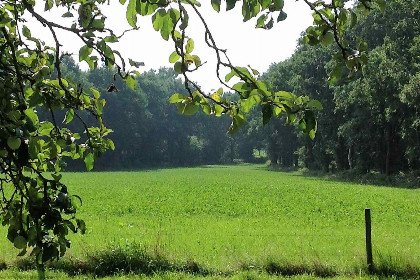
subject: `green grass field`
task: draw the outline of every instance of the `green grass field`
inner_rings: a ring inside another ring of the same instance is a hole
[[[86,221],[88,228],[86,235],[71,235],[72,247],[64,259],[83,259],[96,252],[121,248],[126,251],[132,248],[141,248],[154,255],[164,256],[169,261],[197,263],[213,271],[232,272],[262,267],[268,263],[289,263],[313,266],[320,264],[335,271],[340,275],[355,274],[364,269],[365,255],[364,230],[364,208],[372,208],[374,261],[403,269],[408,265],[418,272],[420,265],[420,189],[406,189],[353,184],[302,176],[296,173],[269,172],[264,166],[244,165],[240,166],[214,166],[194,168],[181,168],[134,172],[65,173],[64,178],[71,193],[80,195],[83,199],[83,205],[79,210],[79,216]],[[6,239],[6,228],[0,228],[0,258],[10,265],[16,262],[18,251]],[[19,273],[9,269],[0,274],[0,278]]]

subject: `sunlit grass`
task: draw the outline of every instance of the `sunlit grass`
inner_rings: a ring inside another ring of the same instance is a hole
[[[83,199],[83,205],[79,210],[79,215],[87,222],[88,230],[84,236],[75,235],[71,236],[73,243],[67,257],[82,258],[93,252],[109,248],[110,244],[118,246],[135,243],[150,252],[164,256],[170,260],[185,261],[192,260],[214,270],[227,271],[247,267],[263,266],[271,261],[309,264],[320,263],[330,266],[336,271],[355,272],[364,267],[364,208],[372,208],[374,260],[381,260],[380,256],[390,256],[402,263],[409,263],[418,267],[420,262],[420,190],[360,185],[300,176],[296,174],[267,171],[263,166],[223,166],[192,168],[181,168],[134,172],[118,172],[68,173],[63,176],[71,193],[80,195]],[[11,264],[18,253],[4,237],[0,242],[0,258]],[[0,234],[5,237],[7,231],[3,227]]]
[[[136,275],[132,274],[126,275],[125,274],[100,278],[106,280],[116,279],[123,280],[125,279],[130,280],[152,279],[150,280],[187,280],[191,279],[214,280],[281,280],[285,279],[290,280],[319,280],[323,278],[307,275],[302,275],[282,277],[280,276],[263,273],[259,273],[254,271],[249,271],[245,272],[240,272],[234,275],[228,276],[219,276],[215,275],[209,276],[199,277],[190,274],[179,272],[162,273],[151,275]],[[9,270],[7,271],[0,271],[0,279],[21,280],[29,280],[37,278],[37,271],[27,271],[23,272],[14,270]],[[92,279],[92,276],[81,276],[70,277],[64,273],[58,272],[47,272],[47,279],[61,280],[66,279],[78,280],[85,279]],[[340,277],[328,278],[334,280],[383,280],[388,278],[360,276],[355,277]]]

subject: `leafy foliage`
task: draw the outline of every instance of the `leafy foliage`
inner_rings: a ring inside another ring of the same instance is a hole
[[[414,85],[418,79],[418,37],[420,33],[416,19],[420,16],[419,1],[391,1],[385,12],[375,11],[353,27],[350,35],[359,35],[367,40],[369,47],[366,52],[370,60],[362,67],[362,71],[350,81],[327,85],[324,81],[328,79],[327,73],[341,71],[344,77],[350,73],[350,69],[337,70],[335,64],[328,61],[335,51],[329,46],[318,46],[310,49],[305,45],[301,45],[291,59],[272,66],[264,77],[276,88],[286,88],[292,92],[304,94],[321,101],[324,110],[318,113],[319,131],[314,141],[308,141],[296,131],[295,136],[287,141],[286,133],[279,133],[283,127],[270,125],[265,141],[269,147],[272,141],[282,144],[268,151],[273,153],[272,162],[286,166],[297,165],[311,169],[328,171],[352,169],[355,174],[374,172],[389,174],[403,172],[416,172],[419,168],[418,154],[419,116],[416,107],[419,107],[418,90]],[[291,147],[298,159],[293,163],[283,160],[285,147]],[[361,11],[355,11],[359,17]]]

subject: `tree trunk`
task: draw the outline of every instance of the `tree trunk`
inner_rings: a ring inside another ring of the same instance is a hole
[[[306,142],[305,157],[305,167],[311,169],[312,166],[314,162],[313,158],[312,143],[307,140]]]
[[[234,140],[232,136],[230,139],[230,160],[232,164],[234,160]]]
[[[38,262],[37,266],[37,270],[38,278],[40,280],[44,280],[45,278],[45,267],[43,263],[39,264]],[[37,260],[36,260],[37,262],[39,261]]]
[[[391,127],[389,124],[387,127],[387,134],[386,151],[385,170],[386,175],[390,175],[391,173],[391,144],[392,138]]]
[[[378,159],[380,162],[379,161],[380,171],[382,173],[386,173],[387,146],[387,142],[384,129],[381,129],[380,144],[381,149],[380,151],[380,155]]]
[[[337,143],[335,150],[335,159],[337,166],[337,170],[340,171],[344,170],[349,168],[348,164],[346,148],[345,146],[344,139],[342,136],[338,136]]]
[[[353,144],[350,144],[348,151],[347,160],[348,160],[348,164],[350,169],[353,169]]]

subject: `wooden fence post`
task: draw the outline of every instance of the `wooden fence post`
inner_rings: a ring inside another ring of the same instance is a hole
[[[366,241],[366,246],[367,264],[368,272],[371,273],[373,272],[373,263],[372,248],[371,229],[371,210],[370,208],[366,208],[365,211],[365,221]]]

